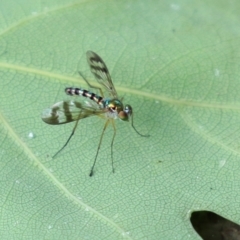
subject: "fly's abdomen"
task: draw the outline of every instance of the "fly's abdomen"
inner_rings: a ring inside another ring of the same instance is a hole
[[[97,94],[90,92],[90,91],[79,88],[66,88],[65,90],[66,94],[73,96],[74,95],[82,96],[90,99],[97,103],[97,104],[102,105],[103,105],[103,99],[102,97],[97,95]]]

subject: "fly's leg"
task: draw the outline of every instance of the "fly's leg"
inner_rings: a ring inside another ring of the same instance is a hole
[[[83,78],[90,88],[97,89],[98,89],[100,93],[102,98],[104,98],[104,95],[102,89],[99,87],[91,85],[88,81],[82,74],[80,71],[78,72],[81,77]]]
[[[72,131],[71,134],[66,142],[62,148],[56,152],[54,156],[51,158],[55,158],[67,145],[74,134],[77,127],[78,123],[80,119],[79,118],[76,122]]]
[[[114,131],[114,132],[111,144],[111,152],[112,166],[112,172],[114,173],[113,158],[113,145],[116,134],[116,128],[114,120],[113,119],[111,120]]]
[[[92,177],[93,175],[94,166],[95,166],[97,158],[99,152],[103,137],[105,131],[109,123],[109,120],[107,120],[104,126],[100,139],[98,146],[97,151],[94,162],[91,169],[89,176]]]

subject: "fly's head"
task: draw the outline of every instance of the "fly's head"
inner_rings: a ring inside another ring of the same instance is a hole
[[[118,116],[121,120],[125,121],[129,121],[130,118],[132,114],[132,107],[129,105],[125,105],[124,109],[118,113]]]

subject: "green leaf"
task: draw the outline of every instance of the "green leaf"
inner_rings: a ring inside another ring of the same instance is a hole
[[[171,3],[167,1],[68,1],[5,1],[1,2],[0,17],[0,131],[1,207],[0,234],[2,239],[192,239],[200,239],[191,226],[189,219],[191,212],[197,210],[212,211],[239,223],[238,209],[240,200],[240,123],[240,80],[239,1],[209,1],[179,1]],[[95,51],[103,58],[109,69],[119,95],[124,97],[124,103],[131,104],[134,110],[134,124],[142,134],[151,134],[149,138],[138,136],[128,123],[116,120],[117,134],[114,145],[114,157],[115,173],[111,173],[111,142],[113,130],[110,126],[105,133],[93,177],[88,176],[95,156],[104,121],[96,117],[88,118],[81,121],[73,138],[65,149],[55,159],[50,158],[64,145],[72,130],[74,123],[58,126],[47,125],[41,119],[41,112],[55,103],[67,99],[64,92],[65,87],[88,87],[78,74],[79,70],[94,84],[94,79],[89,70],[85,55],[87,50]]]

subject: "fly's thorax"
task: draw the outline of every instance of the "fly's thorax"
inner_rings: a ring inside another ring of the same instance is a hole
[[[114,119],[118,118],[119,113],[123,111],[123,106],[122,102],[118,99],[105,99],[104,104],[106,106],[104,106],[108,111],[107,110],[106,115],[108,118],[112,118]]]
[[[104,103],[105,107],[108,111],[106,114],[107,117],[110,118],[115,118],[113,119],[119,118],[124,121],[128,121],[130,116],[131,116],[132,112],[132,107],[129,105],[127,105],[124,107],[122,102],[118,99],[106,99]]]

